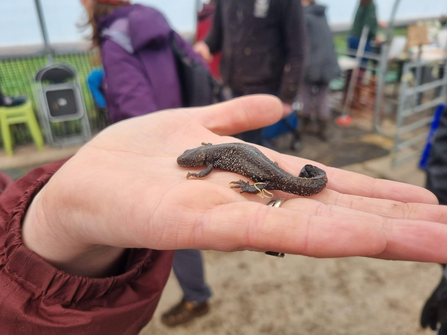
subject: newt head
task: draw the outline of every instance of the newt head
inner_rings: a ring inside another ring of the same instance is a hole
[[[177,158],[177,163],[182,167],[202,167],[206,165],[206,154],[204,150],[204,147],[197,147],[199,148],[189,149],[187,150],[181,155]]]

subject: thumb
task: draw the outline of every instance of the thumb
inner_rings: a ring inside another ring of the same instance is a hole
[[[230,101],[210,106],[195,109],[194,114],[194,118],[202,125],[211,131],[219,135],[231,135],[268,126],[280,120],[283,114],[281,101],[276,97],[269,95],[252,95],[230,100]]]

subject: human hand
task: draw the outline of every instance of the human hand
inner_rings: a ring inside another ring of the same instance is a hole
[[[200,42],[195,43],[193,47],[194,51],[200,55],[202,56],[205,61],[210,62],[212,61],[213,57],[210,52],[208,45],[204,42],[202,41],[198,41]]]
[[[241,194],[230,188],[228,183],[242,176],[224,171],[214,171],[203,180],[186,180],[186,172],[196,172],[178,166],[175,159],[186,150],[199,146],[202,141],[215,144],[238,141],[227,135],[267,126],[282,118],[282,108],[278,99],[267,96],[250,96],[203,108],[169,110],[128,120],[109,127],[87,144],[58,171],[32,202],[23,225],[23,237],[27,246],[61,269],[71,273],[94,276],[100,275],[110,268],[125,248],[180,249],[211,249],[224,251],[247,250],[263,251],[268,250],[318,257],[365,256],[389,259],[447,263],[447,208],[438,204],[433,194],[419,187],[373,178],[313,163],[303,159],[282,154],[260,147],[267,156],[288,172],[297,175],[305,164],[312,163],[325,170],[329,180],[327,188],[313,197],[299,197],[274,190],[275,198],[288,198],[279,209],[266,206],[267,201],[254,195]]]
[[[293,109],[292,105],[291,104],[283,103],[282,102],[283,112],[283,116],[284,118],[288,116],[292,113]]]
[[[382,29],[387,29],[388,27],[388,22],[379,20],[378,23],[377,21],[379,27]]]

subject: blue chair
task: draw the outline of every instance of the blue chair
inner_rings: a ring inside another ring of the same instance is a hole
[[[87,85],[89,89],[95,103],[97,109],[99,121],[99,128],[106,128],[109,124],[109,120],[107,110],[107,105],[103,90],[103,86],[102,85],[105,74],[104,75],[104,70],[100,69],[95,69],[88,75],[87,80]]]
[[[447,104],[444,103],[439,105],[436,110],[434,116],[429,132],[427,137],[426,144],[421,156],[419,163],[419,168],[423,170],[425,170],[426,169],[432,146],[435,134],[439,126],[441,116],[443,112],[447,112]]]

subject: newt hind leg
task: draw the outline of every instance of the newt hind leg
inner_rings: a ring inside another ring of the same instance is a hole
[[[232,185],[231,188],[239,188],[241,189],[240,193],[244,193],[256,194],[263,198],[266,197],[270,198],[274,196],[271,192],[267,191],[268,182],[259,182],[252,185],[249,184],[249,183],[242,180],[238,180],[240,181],[233,181],[229,183]]]

